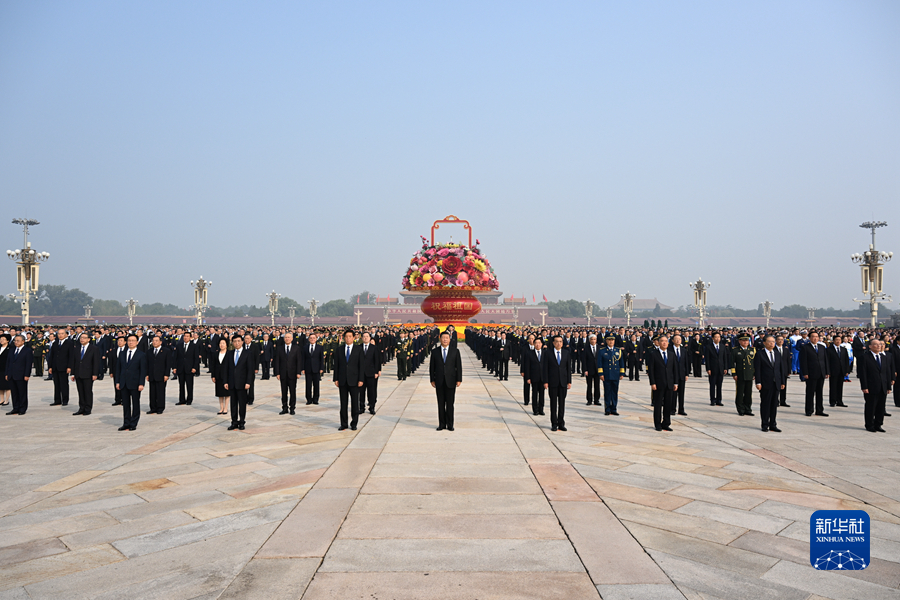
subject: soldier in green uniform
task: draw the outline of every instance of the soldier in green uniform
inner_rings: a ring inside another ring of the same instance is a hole
[[[732,374],[736,384],[736,393],[735,402],[737,411],[739,415],[753,416],[752,409],[752,395],[754,375],[754,360],[757,349],[750,347],[750,335],[743,332],[739,337],[739,345],[732,349]]]
[[[35,377],[43,377],[43,366],[47,343],[44,337],[38,333],[31,337],[30,343],[33,353],[33,360],[35,372]]]
[[[400,336],[396,344],[397,372],[398,380],[405,380],[407,377],[407,331],[401,331]]]

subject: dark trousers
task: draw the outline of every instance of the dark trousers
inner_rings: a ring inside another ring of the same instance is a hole
[[[165,409],[165,396],[167,381],[149,381],[149,406],[150,410],[156,413],[162,413]],[[189,375],[184,377],[190,379]]]
[[[677,408],[678,413],[685,413],[684,406],[685,390],[687,378],[679,380],[675,382],[678,384],[678,390],[674,391],[673,408]]]
[[[398,354],[397,357],[397,375],[398,379],[406,379],[408,371],[407,360],[405,356]],[[401,349],[401,353],[403,352]]]
[[[65,370],[54,369],[52,376],[54,387],[54,404],[58,404],[67,405],[69,400],[69,381]]]
[[[692,365],[693,375],[696,377],[702,377],[702,357],[697,355],[692,358]]]
[[[880,392],[864,394],[865,406],[864,412],[865,420],[865,425],[867,429],[875,429],[883,426],[884,416],[886,401],[886,392]]]
[[[254,393],[255,389],[255,377],[249,381],[250,389],[246,390],[247,400],[248,405],[254,402],[255,397]]]
[[[782,407],[786,405],[786,399],[787,387],[786,384],[784,388],[779,390],[779,403]]]
[[[776,416],[779,403],[779,395],[780,387],[774,384],[762,385],[760,392],[760,404],[761,428],[767,428],[776,427]]]
[[[629,380],[640,381],[640,362],[636,357],[628,361],[628,372]]]
[[[13,410],[14,411],[21,415],[26,413],[28,406],[28,382],[24,380],[10,380],[10,385]]]
[[[377,385],[378,379],[373,376],[365,376],[364,381],[364,385],[360,388],[358,401],[359,403],[359,412],[361,413],[365,412],[367,400],[368,402],[369,410],[374,410],[377,399]]]
[[[92,412],[93,400],[93,393],[92,391],[93,379],[89,377],[90,378],[76,378],[76,387],[78,395],[79,405],[79,409],[84,413],[89,414]]]
[[[527,379],[523,377],[523,385],[524,405],[528,406],[531,398],[531,385],[529,384]]]
[[[270,379],[270,370],[271,360],[263,358],[261,362],[262,371],[262,375],[261,379],[266,380]]]
[[[497,376],[500,380],[508,379],[509,371],[509,358],[502,358],[498,360]]]
[[[533,412],[536,415],[543,413],[545,400],[545,390],[542,382],[532,380],[531,389],[531,397]]]
[[[456,386],[449,387],[442,385],[436,385],[436,393],[438,408],[439,427],[449,428],[454,427],[454,407]]]
[[[735,401],[737,412],[741,415],[752,412],[752,400],[753,380],[743,380],[739,379],[734,383],[736,384]]]
[[[282,396],[282,410],[295,409],[296,403],[296,387],[297,381],[296,377],[291,377],[286,375],[280,377],[281,390]]]
[[[320,391],[320,384],[321,374],[317,373],[311,373],[307,372],[305,375],[305,392],[307,403],[318,404]]]
[[[588,404],[594,403],[599,404],[601,399],[600,384],[600,377],[596,367],[586,369],[587,376],[585,377],[586,389],[586,399]]]
[[[722,372],[710,372],[709,377],[710,400],[711,404],[717,404],[722,402],[722,385],[724,376]]]
[[[194,377],[195,374],[185,370],[186,371],[182,371],[182,377],[179,378],[179,402],[191,405],[193,397]]]
[[[617,398],[619,386],[619,380],[610,380],[606,379],[603,381],[604,395],[604,405],[606,414],[613,412],[617,412]]]
[[[113,380],[114,388],[114,404],[118,404],[122,403],[122,390],[118,389],[116,385],[115,379],[111,376]]]
[[[140,417],[140,401],[141,391],[137,389],[128,389],[123,386],[122,393],[123,421],[123,425],[132,428],[136,428]]]
[[[666,388],[661,385],[657,385],[657,390],[651,392],[653,411],[654,425],[657,430],[671,426],[670,416],[672,412],[672,404],[673,390]]]
[[[230,407],[232,422],[233,425],[241,425],[245,424],[247,402],[248,400],[248,390],[241,386],[233,386],[238,389],[231,389],[230,400]]]
[[[823,401],[823,394],[825,378],[821,377],[815,379],[810,378],[806,380],[806,404],[805,411],[807,415],[814,413],[820,413],[824,412]]]
[[[567,394],[567,387],[564,385],[560,386],[549,386],[548,391],[551,414],[551,427],[565,427],[565,422],[564,416],[565,414],[565,402]]]
[[[834,406],[843,404],[842,395],[843,384],[844,384],[843,376],[838,375],[829,378],[829,400],[830,406]]]
[[[349,425],[355,428],[358,422],[359,407],[358,404],[359,387],[355,386],[339,385],[340,407],[340,422],[342,428],[348,428],[348,404],[351,419]]]

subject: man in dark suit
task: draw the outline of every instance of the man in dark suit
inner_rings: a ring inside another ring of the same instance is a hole
[[[274,345],[271,340],[269,334],[265,333],[262,340],[259,344],[260,358],[260,362],[262,369],[262,373],[261,380],[266,380],[270,379],[270,374],[271,364],[274,353]]]
[[[48,367],[48,374],[52,377],[54,385],[54,400],[52,406],[62,405],[67,406],[69,399],[69,383],[68,376],[71,371],[70,367],[72,359],[73,343],[68,337],[66,329],[59,329],[57,333],[57,340],[51,347],[47,357]]]
[[[532,388],[530,384],[529,379],[526,375],[526,363],[529,353],[534,355],[534,346],[535,336],[530,333],[524,341],[523,339],[519,362],[520,372],[523,378],[523,385],[524,405],[528,406],[531,400],[532,394]],[[541,384],[540,388],[542,392],[544,387]]]
[[[531,402],[534,415],[544,415],[545,389],[544,384],[543,363],[545,359],[543,348],[543,342],[539,337],[532,340],[532,347],[523,351],[521,371],[525,381],[525,385],[530,387]],[[525,404],[528,404],[527,397]]]
[[[162,341],[160,335],[154,335],[147,356],[149,388],[149,409],[146,414],[162,414],[165,409],[165,393],[171,367],[171,359],[170,350],[162,345]],[[186,379],[192,379],[193,375],[187,375]]]
[[[892,355],[883,352],[884,342],[874,338],[869,341],[869,349],[854,358],[858,361],[857,374],[864,397],[865,403],[865,427],[868,432],[886,432],[882,427],[885,413],[886,398],[896,381],[895,376],[896,368],[893,363]]]
[[[255,362],[252,351],[243,347],[243,337],[237,334],[232,337],[233,348],[225,358],[227,383],[226,385],[231,397],[230,404],[232,422],[227,430],[245,430],[246,409],[248,402],[248,394],[255,376],[254,368]]]
[[[28,404],[28,382],[30,378],[33,362],[33,351],[31,347],[26,345],[24,336],[20,334],[14,337],[14,347],[7,360],[6,377],[10,385],[13,409],[5,414],[10,415],[23,415],[27,412]]]
[[[351,418],[349,425],[351,430],[356,430],[358,421],[359,407],[358,402],[359,392],[364,383],[362,350],[358,344],[354,344],[355,336],[353,330],[345,330],[344,335],[344,344],[339,347],[335,355],[333,381],[339,389],[340,401],[340,431],[346,430],[348,426],[348,404]]]
[[[250,387],[247,394],[247,405],[253,405],[255,398],[255,376],[259,371],[259,365],[260,355],[258,346],[253,340],[253,336],[248,332],[243,337],[243,348],[252,364],[252,369],[254,373],[254,377],[250,381]],[[302,364],[299,366],[302,368]]]
[[[194,382],[195,375],[200,371],[200,360],[198,344],[192,341],[192,337],[190,333],[185,333],[180,341],[175,344],[175,352],[173,373],[182,375],[179,379],[179,400],[177,405],[189,405],[192,403]]]
[[[324,371],[325,362],[324,355],[324,350],[321,344],[318,344],[318,337],[316,333],[311,333],[308,337],[307,343],[304,347],[302,356],[303,366],[301,373],[305,375],[306,391],[306,405],[318,405],[319,401],[320,387],[321,377]]]
[[[459,349],[450,345],[451,337],[449,332],[445,331],[440,334],[440,346],[432,350],[429,367],[430,383],[436,390],[439,423],[437,431],[445,430],[454,431],[454,406],[456,389],[462,382],[462,371],[461,356]]]
[[[672,338],[673,345],[671,349],[675,356],[679,369],[679,377],[676,383],[678,388],[674,393],[673,408],[677,407],[677,414],[681,416],[687,416],[684,406],[686,383],[688,377],[692,370],[692,356],[688,348],[682,344],[682,338],[680,334],[675,334]]]
[[[785,336],[780,334],[775,337],[776,342],[775,351],[777,355],[784,362],[783,369],[785,380],[785,385],[782,386],[779,392],[779,407],[791,407],[786,403],[786,382],[792,371],[792,353],[789,345],[785,345]]]
[[[294,343],[292,332],[285,332],[284,337],[284,343],[279,345],[274,352],[273,370],[281,385],[282,399],[282,409],[279,414],[295,414],[296,400],[296,387],[298,374],[302,369],[301,351],[298,345]]]
[[[654,426],[657,431],[672,431],[670,424],[670,417],[673,410],[673,395],[678,389],[678,382],[681,378],[680,368],[675,356],[668,344],[668,337],[662,334],[658,339],[658,347],[649,350],[646,359],[648,370],[648,376],[651,387],[651,394],[654,413]],[[727,351],[723,346],[721,350],[722,355],[727,355]]]
[[[500,337],[497,343],[497,370],[496,375],[499,380],[502,381],[508,380],[510,352],[511,348],[506,332],[501,332]]]
[[[92,411],[93,401],[92,385],[98,378],[101,369],[100,352],[96,345],[91,343],[90,336],[86,333],[81,333],[79,340],[79,346],[72,354],[70,370],[72,376],[71,380],[76,383],[79,403],[79,410],[72,415],[90,415]]]
[[[127,336],[127,348],[120,357],[116,365],[116,374],[115,378],[116,388],[122,392],[123,424],[119,431],[129,430],[135,431],[139,420],[140,416],[140,395],[143,390],[147,376],[147,364],[146,355],[141,351],[137,349],[138,343],[138,338],[134,333]]]
[[[826,348],[818,344],[819,338],[817,331],[813,331],[808,334],[809,343],[801,346],[799,354],[800,372],[800,379],[806,382],[806,416],[812,416],[815,404],[815,415],[828,417],[823,408],[823,398],[824,382],[829,376],[828,364],[826,358]]]
[[[842,392],[845,375],[850,374],[850,366],[849,355],[846,348],[842,347],[842,336],[838,335],[834,335],[832,339],[832,344],[828,346],[825,353],[828,366],[829,380],[829,404],[833,407],[846,407],[842,399]]]
[[[115,345],[111,347],[107,354],[107,362],[111,379],[114,385],[114,399],[113,406],[122,405],[122,392],[116,385],[116,381],[117,365],[119,360],[124,359],[124,353],[127,351],[126,338],[120,335],[116,340]]]
[[[544,386],[549,395],[551,414],[551,431],[567,431],[565,424],[565,403],[567,392],[571,387],[571,368],[569,362],[571,358],[568,350],[562,348],[563,341],[561,336],[555,335],[552,339],[553,347],[550,352],[545,354],[543,365],[543,374]]]
[[[760,403],[761,427],[762,431],[782,432],[777,426],[776,417],[780,391],[785,388],[785,384],[789,370],[789,366],[776,348],[776,341],[774,336],[766,335],[763,342],[763,348],[757,352],[754,358],[754,369],[757,389],[760,393]]]
[[[359,413],[365,412],[367,398],[369,414],[374,414],[377,397],[377,385],[381,370],[381,358],[379,350],[373,341],[369,332],[364,332],[361,337],[361,344],[363,359],[363,381],[364,385],[360,388],[360,392],[358,400],[359,404]]]
[[[711,342],[706,345],[705,350],[705,360],[708,378],[709,378],[710,400],[710,405],[723,406],[722,399],[722,385],[724,377],[727,373],[730,367],[729,361],[730,351],[722,341],[720,333],[714,332]]]
[[[585,378],[586,388],[586,405],[600,405],[601,396],[600,387],[600,377],[598,369],[598,356],[600,349],[597,343],[597,336],[594,334],[590,334],[588,344],[584,346],[582,353],[582,370]]]

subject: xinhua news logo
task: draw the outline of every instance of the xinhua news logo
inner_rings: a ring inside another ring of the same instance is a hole
[[[870,517],[864,510],[820,510],[814,512],[810,518],[810,563],[816,570],[862,570],[870,565]]]

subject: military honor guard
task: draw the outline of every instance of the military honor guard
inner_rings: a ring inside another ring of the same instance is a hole
[[[605,413],[607,415],[618,416],[617,406],[619,383],[625,372],[623,352],[623,348],[616,346],[616,336],[609,332],[605,338],[606,347],[599,351],[597,372],[603,384]]]
[[[739,346],[732,349],[732,374],[736,385],[735,398],[735,403],[737,411],[740,416],[754,416],[752,409],[752,392],[755,373],[754,364],[756,349],[750,346],[750,335],[742,332],[738,339]]]

